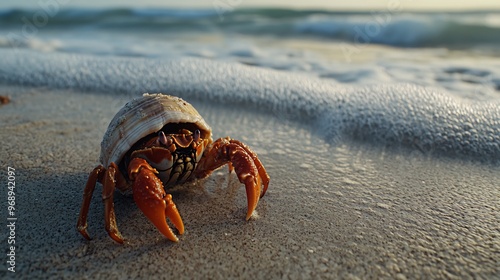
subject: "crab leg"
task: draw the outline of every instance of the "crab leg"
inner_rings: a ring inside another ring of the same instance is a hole
[[[92,239],[91,238],[87,230],[87,218],[90,204],[95,187],[97,182],[101,182],[103,174],[107,170],[101,165],[99,165],[91,172],[87,181],[86,185],[84,189],[82,206],[80,211],[79,218],[77,224],[77,230],[88,240]]]
[[[177,229],[180,235],[184,233],[184,227],[183,222],[170,194],[166,194],[160,180],[156,175],[158,172],[152,167],[142,158],[133,158],[129,165],[129,176],[134,181],[133,188],[133,196],[136,203],[144,214],[164,236],[173,241],[177,242],[178,239],[166,222],[167,216]]]
[[[105,218],[105,228],[109,236],[114,240],[119,243],[123,243],[123,238],[119,231],[116,223],[116,219],[114,209],[114,202],[113,198],[115,193],[116,181],[115,179],[118,171],[118,167],[115,163],[111,163],[104,175],[103,182],[103,189],[102,198],[104,203],[105,211],[104,210]]]
[[[247,221],[251,216],[257,205],[260,197],[264,195],[269,182],[269,177],[262,164],[257,158],[256,154],[240,142],[229,138],[220,138],[214,142],[212,146],[208,148],[199,164],[198,169],[196,173],[196,177],[201,178],[208,176],[214,170],[227,163],[230,163],[230,170],[234,169],[240,182],[244,184],[246,188],[248,208],[246,217]],[[264,189],[261,193],[262,180],[264,185]]]
[[[260,194],[260,198],[262,198],[265,194],[268,188],[270,178],[261,162],[258,158],[256,153],[243,143],[238,140],[231,139],[230,142],[235,144],[239,146],[245,150],[248,155],[250,155],[253,160],[255,165],[256,165],[259,175],[262,181],[263,187],[262,193]]]

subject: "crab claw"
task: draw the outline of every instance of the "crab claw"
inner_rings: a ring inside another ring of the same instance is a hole
[[[129,165],[129,176],[134,181],[133,188],[133,194],[134,200],[139,208],[144,214],[155,226],[163,235],[172,241],[177,242],[178,238],[177,237],[167,223],[166,218],[168,217],[172,223],[177,229],[180,235],[184,233],[184,227],[182,219],[174,203],[170,194],[166,194],[160,180],[156,175],[158,172],[143,159],[139,158],[134,158]]]

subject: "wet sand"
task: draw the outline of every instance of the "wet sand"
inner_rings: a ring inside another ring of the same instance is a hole
[[[89,215],[89,232],[94,239],[89,242],[77,233],[75,226],[81,204],[82,193],[88,174],[98,163],[101,138],[111,118],[131,96],[11,87],[0,87],[0,95],[11,97],[11,103],[0,107],[0,138],[2,142],[0,162],[5,175],[9,166],[16,168],[16,273],[8,272],[5,261],[0,277],[27,278],[135,278],[139,277],[192,278],[304,279],[310,278],[377,279],[383,278],[412,279],[445,278],[449,279],[500,278],[500,174],[499,167],[445,157],[425,155],[420,152],[372,146],[343,139],[331,145],[304,126],[269,113],[248,111],[242,108],[229,108],[189,99],[213,128],[215,138],[228,135],[246,143],[256,151],[271,177],[269,190],[257,207],[257,214],[249,221],[245,222],[246,202],[244,187],[223,167],[207,179],[181,188],[173,196],[185,223],[186,231],[178,243],[169,242],[143,216],[130,196],[114,195],[118,226],[127,242],[121,246],[110,239],[104,229],[103,207],[100,196],[101,185],[96,188]],[[1,243],[6,253],[8,232],[3,226]],[[7,202],[5,193],[0,204],[6,214]]]

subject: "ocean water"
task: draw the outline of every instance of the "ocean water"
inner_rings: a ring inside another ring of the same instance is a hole
[[[498,161],[500,155],[500,11],[411,13],[399,9],[363,12],[272,9],[206,10],[140,9],[76,9],[0,10],[0,84],[118,93],[168,92],[182,97],[265,110],[278,117],[301,121],[329,141],[351,138],[388,145],[401,145],[427,152],[435,152]]]

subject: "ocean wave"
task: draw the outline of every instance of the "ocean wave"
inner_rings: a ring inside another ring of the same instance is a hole
[[[48,41],[37,38],[36,37],[24,38],[16,36],[0,36],[0,48],[23,48],[36,50],[44,52],[50,52],[58,50],[63,46],[62,42],[58,40],[48,40]]]
[[[468,47],[476,45],[482,45],[491,44],[496,45],[500,44],[500,26],[494,26],[482,25],[476,22],[460,22],[458,18],[449,18],[433,17],[418,15],[402,15],[404,16],[390,17],[384,19],[367,17],[354,19],[338,18],[329,16],[311,17],[303,21],[296,24],[295,28],[298,33],[308,34],[340,40],[358,44],[379,44],[403,47]]]
[[[3,50],[1,54],[3,58],[0,68],[0,83],[54,88],[75,89],[115,93],[127,93],[158,92],[171,93],[187,99],[196,99],[223,104],[239,104],[249,108],[264,109],[281,118],[291,118],[308,124],[314,132],[320,133],[330,141],[345,137],[353,137],[377,143],[406,146],[425,151],[459,155],[498,161],[500,157],[500,104],[493,102],[486,103],[466,101],[433,89],[406,84],[396,84],[369,86],[348,86],[309,76],[251,67],[238,64],[188,58],[178,59],[157,59],[102,57],[59,54],[43,54],[22,50]]]
[[[160,18],[176,18],[181,19],[185,18],[190,19],[212,17],[217,16],[217,12],[212,9],[192,9],[158,9],[136,8],[111,8],[105,9],[83,8],[71,8],[59,10],[53,9],[21,9],[15,8],[11,9],[0,10],[0,21],[4,24],[17,24],[24,23],[23,18],[30,20],[37,14],[45,13],[50,20],[51,23],[56,25],[61,23],[84,24],[110,20],[120,18],[126,19],[143,18],[149,19]]]
[[[167,32],[216,32],[258,35],[270,35],[278,37],[297,37],[317,38],[365,44],[379,44],[403,47],[438,47],[465,48],[484,45],[496,47],[500,46],[500,12],[493,11],[453,13],[403,13],[383,11],[377,12],[362,12],[272,9],[234,9],[230,7],[225,9],[134,9],[130,8],[112,9],[66,9],[47,14],[47,21],[34,17],[38,12],[43,11],[14,9],[0,11],[0,30],[9,28],[18,30],[28,23],[34,24],[36,20],[42,21],[43,27],[48,29],[69,30],[75,27],[93,28],[99,30],[106,30],[130,32],[156,32],[161,35]]]

